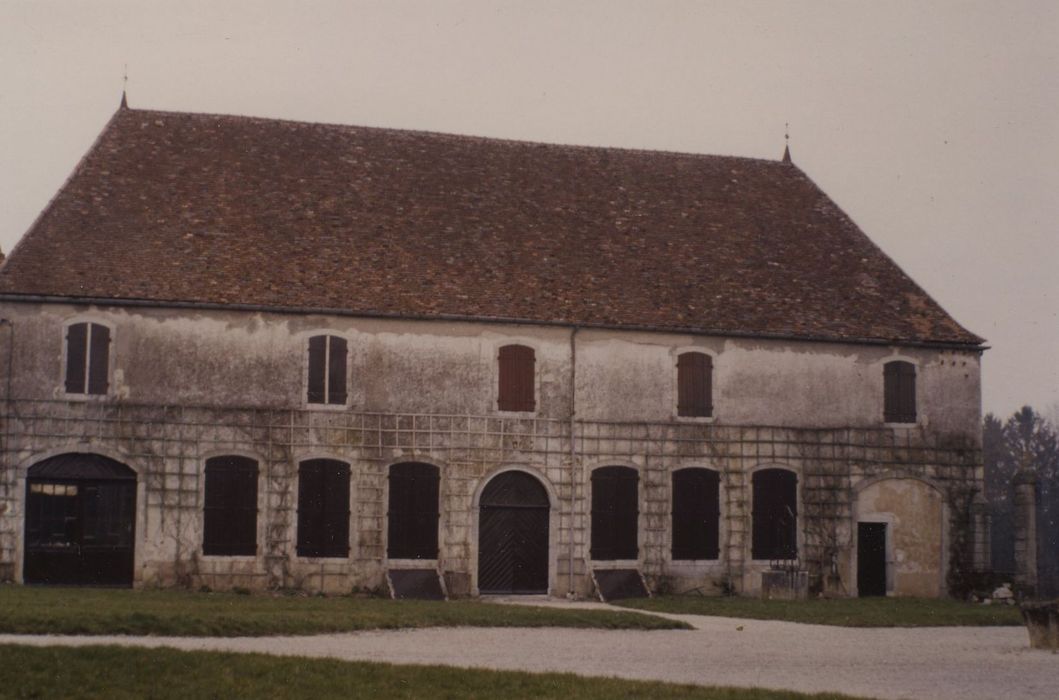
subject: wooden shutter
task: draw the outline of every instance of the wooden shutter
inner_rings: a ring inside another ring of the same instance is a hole
[[[695,560],[716,559],[719,554],[719,475],[716,471],[700,468],[689,468],[675,471],[672,476],[672,559],[677,560]]]
[[[309,340],[308,367],[308,384],[307,403],[325,403],[325,391],[326,362],[327,348],[327,335],[312,336]]]
[[[499,349],[499,385],[498,410],[505,411],[531,412],[535,410],[535,351],[531,348],[519,345],[507,345]]]
[[[67,328],[66,347],[67,353],[65,391],[71,394],[81,394],[86,392],[86,365],[88,345],[88,323],[83,323],[72,324]]]
[[[257,496],[258,466],[256,460],[238,456],[213,457],[205,462],[203,553],[207,555],[255,555],[257,551]]]
[[[108,327],[97,324],[89,324],[90,333],[87,394],[106,394],[108,389],[109,361],[110,331]]]
[[[753,477],[752,548],[752,560],[788,560],[797,558],[797,477],[795,473],[784,469],[765,469],[755,473]]]
[[[349,557],[349,504],[350,468],[348,464],[336,460],[318,459],[304,461],[299,466],[298,524],[297,555],[305,557]]]
[[[712,415],[712,357],[704,353],[692,352],[680,354],[678,361],[678,415],[692,417],[708,417]]]
[[[915,384],[916,378],[915,367],[912,363],[901,361],[894,361],[886,364],[884,370],[884,421],[895,423],[916,423],[916,395]]]
[[[335,336],[328,336],[329,347],[328,352],[327,403],[341,405],[345,404],[347,396],[346,386],[347,376],[347,341],[343,338]]]
[[[592,509],[591,558],[595,560],[638,559],[638,475],[636,470],[627,467],[613,466],[598,468],[592,472]]]
[[[439,490],[439,472],[436,466],[420,463],[401,463],[390,467],[389,480],[387,557],[397,559],[436,559],[438,554]]]

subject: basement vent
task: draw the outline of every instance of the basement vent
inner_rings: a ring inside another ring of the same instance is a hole
[[[592,576],[601,600],[607,602],[622,599],[651,597],[641,573],[635,569],[592,569]]]
[[[392,599],[447,600],[438,572],[433,569],[393,569],[386,572]]]

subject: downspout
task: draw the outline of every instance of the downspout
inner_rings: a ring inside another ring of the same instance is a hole
[[[12,419],[13,409],[12,382],[13,371],[14,327],[14,321],[6,318],[0,318],[0,326],[7,325],[9,330],[9,342],[7,362],[7,370],[5,394],[6,410],[6,415],[4,419],[3,444],[1,449],[5,451],[10,449],[9,441],[10,439],[10,424]]]
[[[576,488],[578,472],[575,428],[576,406],[576,335],[579,329],[576,324],[571,328],[570,341],[570,399],[569,422],[570,450],[570,517],[568,527],[568,599],[573,599],[575,595],[574,582],[574,558],[575,536],[574,525],[576,518]]]

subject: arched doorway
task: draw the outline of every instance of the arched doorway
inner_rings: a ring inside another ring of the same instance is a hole
[[[479,513],[479,542],[478,587],[481,593],[534,594],[547,593],[549,560],[549,501],[547,493],[541,483],[531,475],[521,471],[509,471],[499,475],[490,481],[481,495]]]
[[[25,538],[23,577],[24,583],[83,585],[131,586],[133,582],[136,496],[136,474],[127,466],[104,456],[88,453],[66,453],[43,460],[29,468],[26,479]]]

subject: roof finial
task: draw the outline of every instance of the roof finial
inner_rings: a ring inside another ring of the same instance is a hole
[[[120,106],[120,109],[127,109],[128,107],[126,95],[128,74],[127,76],[127,62],[124,66],[123,83],[123,88]]]
[[[791,159],[789,147],[789,122],[785,122],[785,147],[782,159],[782,162],[790,164],[792,162]]]

